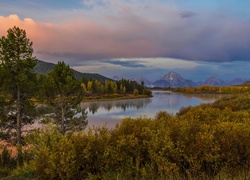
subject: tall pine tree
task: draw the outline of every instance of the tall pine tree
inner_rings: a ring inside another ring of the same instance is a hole
[[[0,135],[8,139],[16,136],[16,142],[18,150],[17,161],[17,165],[22,166],[22,127],[28,123],[32,123],[33,117],[32,118],[34,109],[31,100],[30,100],[36,80],[36,75],[33,70],[36,64],[35,58],[33,54],[32,42],[27,38],[25,30],[23,30],[15,26],[7,31],[7,36],[0,37],[0,105],[0,128],[1,132]]]
[[[0,79],[1,91],[0,98],[2,105],[0,111],[1,114],[0,119],[0,127],[5,133],[9,134],[15,130],[16,140],[17,144],[21,144],[21,140],[22,128],[26,123],[31,123],[33,119],[32,116],[32,103],[30,100],[36,80],[36,75],[34,72],[34,68],[36,64],[35,58],[33,54],[32,42],[26,37],[26,32],[18,27],[15,26],[7,31],[7,36],[1,37],[0,42]]]
[[[43,77],[41,90],[42,98],[53,108],[54,112],[53,122],[59,126],[62,134],[70,130],[81,130],[85,128],[87,124],[86,116],[87,117],[85,112],[81,110],[79,105],[82,100],[83,96],[83,89],[81,85],[81,81],[76,79],[74,76],[73,70],[67,65],[63,62],[59,62],[55,66],[53,70],[48,73],[48,75]]]

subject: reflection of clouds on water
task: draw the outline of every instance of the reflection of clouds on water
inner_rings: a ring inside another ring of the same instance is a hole
[[[160,91],[153,92],[154,98],[152,103],[157,103],[153,106],[157,106],[163,110],[173,113],[174,113],[178,112],[181,107],[192,106],[196,106],[202,103],[211,103],[218,99],[222,97],[224,95],[212,94],[187,94],[175,93],[168,91],[164,92]]]
[[[210,103],[217,99],[221,98],[221,95],[199,94],[185,94],[175,93],[168,91],[153,91],[153,98],[132,99],[126,100],[109,101],[89,102],[85,102],[81,103],[81,107],[88,112],[88,123],[89,121],[88,128],[94,125],[97,126],[107,124],[107,127],[114,127],[118,123],[119,123],[122,118],[127,117],[142,117],[146,116],[149,117],[154,118],[156,114],[160,111],[166,111],[172,114],[178,112],[181,107],[191,106],[195,106],[204,103]]]
[[[175,113],[183,106],[194,105],[199,104],[199,101],[197,104],[195,97],[194,99],[191,97],[186,97],[181,94],[173,93],[169,91],[165,92],[159,91],[153,93],[154,99],[152,104],[151,104],[153,108],[156,107],[160,110],[163,111],[167,111],[174,114]]]

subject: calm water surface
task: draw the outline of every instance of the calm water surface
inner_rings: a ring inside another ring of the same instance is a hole
[[[221,97],[221,95],[201,94],[194,95],[194,94],[190,95],[170,92],[171,91],[153,91],[153,97],[151,98],[134,99],[126,100],[101,101],[95,102],[85,102],[81,103],[82,108],[86,109],[88,113],[88,127],[97,126],[101,126],[105,124],[109,127],[114,127],[118,123],[119,123],[122,118],[127,117],[143,117],[145,116],[153,118],[157,112],[162,111],[166,111],[170,113],[174,114],[179,111],[180,107],[190,106],[194,106],[198,105],[202,103],[210,103]]]

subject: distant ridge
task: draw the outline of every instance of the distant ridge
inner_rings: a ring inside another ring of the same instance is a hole
[[[50,71],[54,68],[55,64],[39,60],[35,60],[37,61],[37,65],[35,67],[35,72],[37,72],[39,74],[44,74]],[[96,73],[82,73],[74,70],[74,75],[77,79],[81,79],[83,77],[89,80],[90,79],[94,79],[102,81],[108,80],[110,79],[106,77]]]
[[[36,60],[37,63],[34,69],[35,69],[35,72],[39,74],[44,74],[48,72],[54,68],[55,64],[47,62],[45,62],[40,60]]]
[[[218,78],[214,77],[211,77],[207,79],[204,83],[205,84],[213,86],[225,86],[229,84],[228,82],[228,84],[224,81]]]

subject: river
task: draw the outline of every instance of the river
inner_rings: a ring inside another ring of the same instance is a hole
[[[209,94],[186,94],[176,93],[169,91],[153,91],[153,97],[151,98],[132,99],[124,100],[101,101],[95,102],[82,102],[80,106],[88,112],[88,127],[106,125],[111,128],[115,126],[122,118],[129,117],[134,117],[132,118],[140,117],[144,117],[144,116],[153,118],[157,112],[162,111],[166,111],[172,114],[174,114],[179,111],[181,107],[192,106],[196,106],[203,103],[209,103],[213,102],[221,97],[221,95]]]

